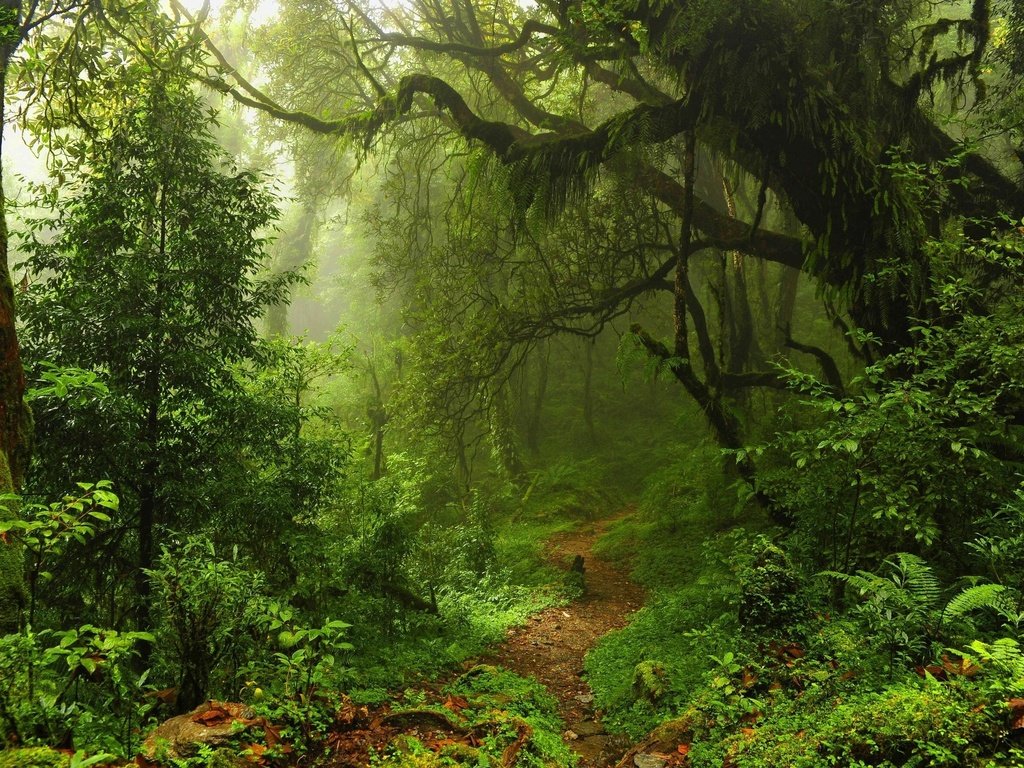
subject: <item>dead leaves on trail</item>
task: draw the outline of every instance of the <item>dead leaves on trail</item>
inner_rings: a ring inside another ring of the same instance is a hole
[[[356,706],[346,699],[337,711],[333,728],[326,741],[332,768],[363,768],[371,763],[371,756],[405,748],[413,738],[423,748],[442,756],[452,757],[464,762],[474,762],[484,747],[489,747],[492,755],[505,742],[499,757],[487,759],[505,768],[514,768],[533,737],[533,728],[524,720],[508,713],[481,706],[481,702],[453,693],[439,694],[427,691],[427,700],[412,708],[392,709],[390,705],[378,707]]]

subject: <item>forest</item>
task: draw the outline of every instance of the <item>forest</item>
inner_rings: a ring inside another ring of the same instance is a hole
[[[1024,768],[1024,0],[0,0],[0,768],[826,768]]]

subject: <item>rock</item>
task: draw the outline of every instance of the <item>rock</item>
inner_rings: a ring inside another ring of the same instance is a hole
[[[601,723],[591,720],[581,722],[575,725],[574,729],[580,736],[585,737],[599,735],[605,733],[605,729]]]
[[[634,756],[634,765],[638,768],[665,768],[667,761],[662,758],[652,754],[646,754],[642,753]]]
[[[573,741],[579,739],[579,735],[572,730],[566,730],[563,734],[563,738],[566,740]]]
[[[141,750],[143,756],[151,760],[158,757],[169,760],[184,760],[197,754],[203,746],[216,748],[227,744],[248,726],[262,722],[255,719],[255,714],[249,707],[235,703],[208,701],[191,712],[171,718],[160,725],[146,738]],[[238,764],[243,765],[247,762],[242,758]]]

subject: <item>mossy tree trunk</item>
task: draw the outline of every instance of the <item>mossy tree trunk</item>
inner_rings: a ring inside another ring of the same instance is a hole
[[[15,292],[9,264],[9,248],[4,189],[0,178],[0,493],[12,493],[20,488],[27,461],[31,421],[30,413],[24,401],[25,379],[15,327]],[[26,597],[22,551],[13,543],[5,538],[0,540],[0,635],[17,631]],[[20,40],[8,35],[0,48],[0,159],[3,153],[2,136],[7,68]],[[5,20],[18,19],[18,3],[2,2],[0,8]],[[17,508],[11,504],[0,504],[0,520],[10,519],[18,514]]]

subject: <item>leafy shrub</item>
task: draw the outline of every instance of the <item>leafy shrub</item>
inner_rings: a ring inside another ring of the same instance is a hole
[[[740,730],[726,737],[720,745],[711,749],[737,768],[806,768],[824,765],[864,766],[872,765],[950,767],[974,764],[996,731],[980,699],[970,688],[921,681],[897,684],[879,692],[863,692],[837,703],[824,700],[787,702],[757,727]],[[696,762],[708,754],[703,749],[694,749],[690,758]]]
[[[191,710],[215,690],[229,694],[237,689],[239,667],[256,651],[258,622],[264,598],[264,580],[262,574],[248,569],[237,559],[225,560],[218,557],[212,543],[204,536],[189,536],[172,548],[164,548],[154,569],[148,571],[159,608],[158,646],[163,664],[168,668],[178,687],[177,704],[180,711]]]
[[[802,591],[803,583],[802,578],[786,553],[764,536],[757,538],[752,561],[740,570],[739,622],[742,627],[760,633],[785,633],[807,613],[807,607]]]
[[[75,629],[57,632],[46,630],[35,634],[31,629],[0,638],[0,716],[6,733],[23,742],[72,743],[92,749],[130,755],[137,746],[137,731],[147,718],[152,705],[142,698],[148,673],[138,674],[135,670],[139,643],[153,641],[151,634],[137,632],[120,632],[86,625]]]

